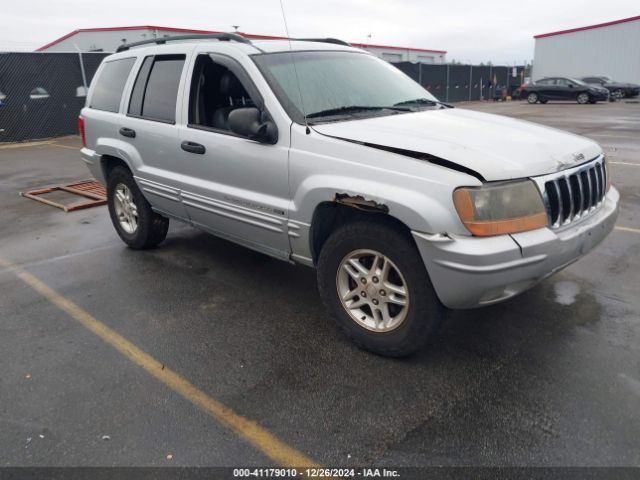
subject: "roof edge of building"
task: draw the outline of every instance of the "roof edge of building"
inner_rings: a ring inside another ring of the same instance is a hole
[[[198,34],[216,34],[225,32],[204,30],[168,27],[148,25],[140,25],[136,26],[116,27],[107,27],[87,28],[77,29],[62,36],[36,49],[36,51],[42,51],[63,41],[79,33],[90,32],[115,31],[124,30],[152,30],[167,31]],[[351,45],[362,48],[370,47],[371,48],[382,48],[400,50],[445,54],[448,52],[444,50],[423,49],[419,48],[357,43],[351,43]],[[237,32],[241,35],[251,39],[278,40],[286,40],[288,37],[246,33],[244,32]]]
[[[592,25],[563,30],[547,33],[535,35],[532,38],[536,39],[570,33],[587,30],[595,29],[614,25],[633,21],[640,20],[640,15],[638,16],[630,17],[622,19]]]

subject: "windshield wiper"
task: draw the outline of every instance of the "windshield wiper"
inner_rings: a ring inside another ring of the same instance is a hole
[[[370,106],[352,105],[350,106],[344,106],[333,108],[311,113],[306,115],[306,118],[314,118],[337,115],[361,112],[364,111],[378,111],[382,110],[407,111],[412,111],[408,108],[403,108],[399,105],[389,106]]]
[[[435,100],[424,98],[418,98],[416,99],[408,100],[396,103],[394,107],[398,106],[411,105],[422,105],[435,106],[439,105],[448,108],[454,108],[452,105],[442,102]]]

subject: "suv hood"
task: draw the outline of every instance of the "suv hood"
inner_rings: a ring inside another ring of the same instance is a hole
[[[602,151],[598,144],[584,137],[536,124],[503,116],[476,112],[459,108],[447,108],[340,122],[314,125],[316,132],[345,140],[362,143],[374,148],[390,148],[431,155],[474,171],[488,181],[503,180],[548,174],[571,167],[597,157]]]

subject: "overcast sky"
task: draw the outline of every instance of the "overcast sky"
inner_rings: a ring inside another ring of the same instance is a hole
[[[354,42],[367,42],[367,35],[372,34],[369,43],[448,50],[448,60],[520,64],[533,58],[533,35],[640,15],[639,0],[538,0],[530,2],[514,1],[451,0],[435,2],[420,0],[283,0],[291,37],[330,36]],[[279,0],[173,0],[105,0],[93,2],[82,0],[3,0],[0,9],[0,50],[32,50],[77,28],[141,25],[153,25],[225,31],[232,31],[231,25],[238,25],[243,32],[271,35],[285,35]]]

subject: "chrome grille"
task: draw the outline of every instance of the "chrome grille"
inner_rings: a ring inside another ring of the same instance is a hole
[[[595,162],[591,162],[583,168],[575,169],[566,174],[562,174],[544,183],[545,197],[551,228],[560,228],[593,212],[602,202],[606,193],[607,185],[607,171],[604,159],[600,159]]]

